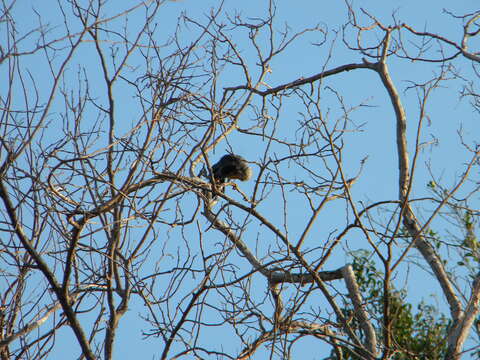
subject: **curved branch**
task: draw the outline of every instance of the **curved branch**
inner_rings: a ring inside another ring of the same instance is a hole
[[[396,117],[396,131],[399,174],[399,199],[403,203],[402,212],[403,222],[410,234],[415,240],[415,245],[431,268],[440,284],[449,305],[454,322],[458,320],[462,314],[462,306],[460,301],[455,293],[452,283],[443,265],[441,260],[433,248],[423,237],[421,233],[421,228],[416,221],[414,214],[408,199],[410,183],[409,157],[407,147],[407,137],[406,133],[407,125],[407,118],[397,90],[390,76],[387,63],[383,61],[376,64],[376,68],[383,84],[388,92]],[[384,46],[388,46],[389,37],[386,37]]]
[[[248,90],[252,92],[261,96],[265,96],[278,93],[278,92],[297,87],[302,85],[309,84],[322,79],[326,77],[338,74],[347,71],[364,68],[368,69],[372,69],[372,64],[366,62],[362,63],[354,63],[342,65],[333,69],[322,72],[306,78],[302,78],[283,84],[277,86],[263,91],[244,85],[233,87],[229,87],[225,88],[225,91]]]

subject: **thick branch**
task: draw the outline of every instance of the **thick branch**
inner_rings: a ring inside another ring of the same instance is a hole
[[[263,265],[250,250],[248,247],[226,224],[219,220],[217,216],[211,212],[211,211],[206,204],[204,215],[213,226],[224,234],[237,248],[250,263],[253,267],[255,269],[264,275],[269,279],[271,270],[269,270],[265,267]]]
[[[364,68],[371,68],[371,64],[366,62],[362,63],[354,63],[350,64],[342,65],[333,69],[325,71],[309,77],[297,79],[288,83],[282,84],[272,88],[262,91],[255,88],[250,87],[246,85],[225,88],[225,90],[235,91],[238,90],[248,90],[254,93],[259,95],[264,96],[275,94],[281,91],[312,83],[326,77],[338,74],[347,71]]]
[[[368,313],[365,311],[362,297],[357,283],[356,278],[351,265],[347,265],[342,268],[342,273],[355,311],[355,315],[365,335],[365,346],[371,355],[371,359],[375,358],[377,350],[377,342],[376,337],[375,330],[370,321],[368,317]]]
[[[477,274],[472,286],[472,292],[463,316],[453,327],[449,333],[447,340],[448,347],[445,359],[460,360],[464,343],[470,331],[472,326],[480,311],[479,307],[480,299],[480,274]]]
[[[455,293],[451,282],[440,259],[432,247],[422,236],[421,229],[415,220],[415,217],[408,201],[408,194],[410,186],[409,157],[407,147],[407,137],[406,133],[407,123],[407,118],[397,90],[390,76],[386,62],[381,62],[377,64],[377,71],[384,85],[387,90],[395,112],[396,118],[396,127],[399,174],[399,198],[403,204],[403,222],[410,234],[415,239],[415,245],[433,271],[442,288],[444,294],[449,304],[451,313],[454,321],[460,318],[461,314],[461,304]]]
[[[315,281],[314,277],[308,273],[295,273],[281,272],[275,271],[270,274],[270,281],[272,284],[285,283],[297,283],[304,284],[311,283]],[[327,271],[323,271],[317,272],[322,281],[329,281],[341,279],[343,276],[341,269],[343,268],[340,268],[336,270]]]

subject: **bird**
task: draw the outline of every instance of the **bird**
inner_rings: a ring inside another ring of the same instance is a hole
[[[232,154],[227,154],[222,157],[219,161],[212,166],[213,177],[216,182],[221,184],[225,183],[227,179],[238,179],[242,181],[246,181],[250,179],[252,175],[252,171],[245,159],[238,155]]]

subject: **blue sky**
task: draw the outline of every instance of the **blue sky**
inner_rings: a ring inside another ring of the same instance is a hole
[[[368,156],[362,176],[352,189],[354,197],[360,202],[368,203],[396,197],[398,189],[394,118],[393,110],[376,74],[365,70],[357,70],[325,81],[322,85],[324,90],[323,107],[328,108],[332,121],[342,115],[337,102],[327,87],[334,87],[351,106],[362,103],[368,104],[352,114],[352,120],[361,127],[361,132],[353,134],[345,145],[344,163],[349,176],[354,176],[358,170],[362,159]],[[360,55],[345,48],[342,43],[341,26],[348,20],[344,2],[294,1],[278,0],[276,25],[281,29],[286,23],[292,32],[319,24],[328,31],[326,44],[335,43],[330,59],[327,64],[328,46],[316,47],[310,44],[320,41],[319,34],[304,37],[271,64],[272,72],[265,81],[269,87],[319,73],[323,67],[330,69],[344,64],[362,62]],[[428,109],[430,124],[424,128],[422,142],[428,143],[434,134],[438,141],[435,146],[425,146],[420,154],[418,171],[413,191],[415,197],[428,195],[426,185],[430,179],[426,165],[430,164],[434,173],[448,188],[464,168],[465,154],[457,135],[461,122],[466,139],[474,140],[478,129],[478,114],[473,112],[467,101],[459,99],[457,83],[434,92]],[[392,12],[400,22],[404,22],[419,30],[434,32],[456,41],[461,38],[461,23],[444,12],[444,8],[458,15],[474,11],[478,5],[476,1],[353,1],[353,7],[358,10],[360,6],[385,24],[393,23]],[[409,129],[410,154],[413,154],[417,119],[419,111],[415,92],[408,89],[410,80],[420,83],[431,79],[439,68],[433,65],[417,62],[391,60],[390,65],[392,76],[397,85],[412,125]],[[156,359],[161,343],[152,338],[142,342],[140,347],[130,347],[129,338],[141,339],[141,330],[148,330],[139,318],[143,312],[141,301],[134,300],[123,321],[117,347],[117,359],[137,358]],[[218,7],[219,1],[181,0],[164,4],[158,15],[159,43],[166,42],[175,30],[177,20],[182,12],[203,23],[211,8]],[[62,20],[57,10],[49,11],[36,1],[21,1],[16,6],[14,12],[20,29],[26,30],[39,21],[31,9],[35,8],[53,27],[52,37],[63,30]],[[435,296],[440,309],[445,309],[445,304],[437,286],[430,278],[428,273],[409,266],[409,271],[415,271],[416,283],[409,293],[409,300],[415,302]],[[312,247],[338,229],[342,221],[336,227],[337,217],[346,215],[343,206],[332,205],[322,215],[308,246]],[[229,140],[233,150],[253,162],[261,162],[267,143],[233,133]],[[244,18],[257,18],[265,15],[268,1],[230,1],[224,1],[224,13],[231,14],[237,12]],[[116,95],[119,118],[126,131],[139,110],[135,97],[120,86]],[[81,58],[77,58],[67,69],[66,78],[74,79],[80,67],[85,68],[92,80],[96,77],[98,63],[91,45],[85,43]],[[286,219],[292,239],[300,234],[305,221],[305,205],[292,198]],[[301,115],[296,103],[289,103],[281,114],[280,136],[289,137]],[[338,268],[349,261],[344,250],[365,248],[352,235],[326,265],[326,269]],[[258,210],[269,214],[273,222],[282,227],[284,210],[273,198],[265,203]],[[31,59],[30,69],[38,82],[50,82],[40,55]],[[248,54],[253,50],[247,46],[245,32],[234,36],[241,52]],[[222,76],[222,87],[238,83],[238,74],[228,72]],[[144,14],[140,10],[129,17],[129,26],[140,27]],[[298,358],[319,359],[327,354],[314,353],[309,349],[295,354]],[[197,30],[192,24],[182,32],[181,41],[188,43]],[[103,82],[91,83],[92,96],[98,95],[102,103]],[[223,143],[211,156],[215,161],[230,147]],[[142,66],[143,57],[133,56],[130,65],[134,68]],[[469,74],[469,63],[460,59],[454,64]],[[435,223],[438,233],[443,233],[447,225],[441,221]],[[247,112],[240,125],[247,129],[251,113]],[[51,115],[51,126],[56,127],[58,121],[55,110]],[[254,184],[241,184],[242,189],[250,193]],[[112,2],[111,15],[118,11],[117,4]],[[258,252],[270,245],[266,242],[258,245]],[[229,339],[215,338],[215,342],[227,344]],[[121,6],[135,5],[136,1],[124,1]],[[403,284],[404,277],[398,275],[398,284]],[[288,173],[291,180],[296,179],[296,173]],[[63,330],[64,337],[68,338],[70,330]],[[60,134],[51,132],[52,140]],[[259,239],[249,239],[251,246]],[[239,258],[239,268],[246,266]],[[213,331],[206,336],[219,336]],[[25,41],[25,49],[32,45]],[[58,113],[62,111],[59,101]]]

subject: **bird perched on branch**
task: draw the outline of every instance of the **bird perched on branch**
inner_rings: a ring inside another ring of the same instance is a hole
[[[212,166],[213,176],[216,182],[221,183],[225,183],[226,179],[238,179],[242,181],[245,181],[250,179],[252,175],[252,171],[245,160],[241,156],[232,154],[227,154],[222,157],[217,163]]]

